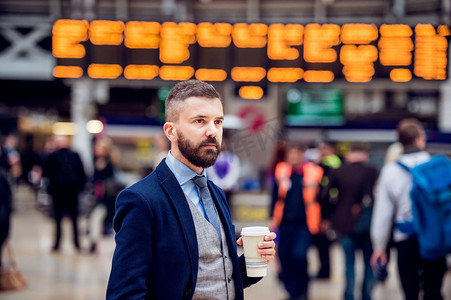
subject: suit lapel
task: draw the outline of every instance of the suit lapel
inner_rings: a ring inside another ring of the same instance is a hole
[[[194,279],[192,289],[194,292],[195,284],[195,279],[197,278],[198,266],[198,247],[194,222],[186,197],[174,175],[167,166],[164,159],[156,169],[157,175],[160,180],[160,184],[168,197],[168,199],[172,206],[176,214],[179,221],[181,230],[182,230],[189,254],[190,258],[190,262]]]

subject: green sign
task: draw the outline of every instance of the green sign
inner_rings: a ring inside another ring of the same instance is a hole
[[[345,121],[343,94],[342,90],[336,89],[294,89],[294,88],[287,91],[286,96],[286,116],[285,123],[289,126],[336,126],[343,125]]]

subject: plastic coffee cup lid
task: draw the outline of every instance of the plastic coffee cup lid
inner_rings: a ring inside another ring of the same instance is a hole
[[[241,235],[244,236],[259,236],[269,234],[270,232],[269,228],[265,226],[253,226],[249,227],[246,227],[242,228]]]

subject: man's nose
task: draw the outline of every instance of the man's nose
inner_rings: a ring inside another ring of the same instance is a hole
[[[209,136],[213,136],[213,137],[217,135],[218,129],[217,130],[216,126],[214,122],[209,122],[207,126],[207,128],[206,135]]]

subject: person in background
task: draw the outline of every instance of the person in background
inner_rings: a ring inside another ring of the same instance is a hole
[[[231,199],[233,192],[237,189],[240,176],[240,160],[237,155],[232,152],[228,150],[226,142],[223,142],[221,151],[214,165],[208,168],[207,169],[207,176],[221,188],[225,192],[226,199],[230,206]]]
[[[371,258],[372,267],[377,269],[379,264],[387,265],[387,246],[393,231],[393,240],[397,249],[397,258],[398,270],[405,300],[418,300],[422,288],[424,293],[424,300],[443,300],[441,289],[444,275],[446,271],[446,258],[431,260],[422,259],[419,253],[418,241],[413,232],[407,229],[412,220],[412,208],[410,194],[412,183],[412,177],[396,160],[382,167],[376,190],[376,195],[371,227],[371,235],[374,251]],[[426,150],[426,135],[423,127],[417,119],[404,119],[397,126],[398,141],[402,144],[403,152],[398,161],[410,168],[430,160],[430,155]]]
[[[403,152],[403,148],[401,143],[399,142],[395,142],[391,144],[390,144],[387,149],[385,154],[384,161],[384,165],[385,165],[398,160],[400,156]]]
[[[44,146],[42,151],[40,154],[40,158],[42,168],[45,164],[50,154],[56,151],[55,138],[55,136],[51,135],[52,136],[48,136],[45,140]]]
[[[278,256],[280,263],[280,272],[279,277],[283,283],[291,299],[308,300],[308,284],[309,280],[308,269],[307,253],[312,241],[312,234],[319,232],[320,214],[320,207],[316,201],[316,197],[319,189],[319,183],[322,176],[322,169],[315,164],[304,159],[304,149],[299,145],[291,144],[287,146],[285,161],[278,163],[275,170],[275,180],[273,191],[271,215],[272,219],[269,226],[271,230],[279,229]]]
[[[33,148],[33,136],[30,134],[26,135],[24,144],[23,149],[20,154],[21,158],[22,166],[22,170],[21,181],[29,184],[32,189],[34,193],[35,197],[37,197],[37,193],[39,189],[41,178],[42,180],[42,169],[41,160],[39,155]]]
[[[92,253],[96,252],[98,241],[103,232],[107,232],[112,226],[112,222],[115,211],[115,200],[119,191],[120,187],[115,175],[115,166],[118,161],[118,155],[110,138],[106,136],[97,137],[94,146],[94,168],[93,181],[95,205],[89,216],[89,235],[91,242],[90,252]]]
[[[20,154],[18,150],[18,139],[16,133],[10,133],[5,136],[3,141],[2,150],[6,158],[2,161],[6,161],[6,168],[8,176],[12,190],[14,189],[18,182],[18,180],[22,174],[22,164]]]
[[[370,300],[372,290],[374,286],[374,277],[373,270],[370,264],[370,260],[372,253],[372,247],[370,237],[370,229],[372,209],[374,196],[373,193],[374,186],[378,176],[378,168],[368,165],[369,153],[366,145],[362,143],[352,143],[345,156],[344,164],[330,172],[329,177],[330,181],[327,188],[337,198],[331,199],[334,206],[331,217],[331,223],[332,229],[336,232],[338,240],[342,247],[345,257],[345,276],[346,280],[343,296],[343,300],[354,300],[354,293],[356,281],[355,260],[357,250],[361,250],[364,264],[364,272],[362,284],[360,295],[360,299],[365,300]]]
[[[44,176],[43,172],[47,161],[50,154],[56,150],[55,145],[55,136],[51,135],[45,138],[44,146],[42,150],[39,154],[40,166],[36,168],[33,175],[37,181],[38,186],[37,197],[37,207],[46,215],[53,218],[52,209],[52,201],[51,197],[48,192],[49,179]]]
[[[275,169],[278,163],[284,161],[285,161],[287,142],[283,139],[279,139],[276,143],[274,150],[273,156],[269,165],[265,172],[265,183],[267,187],[272,188],[273,188],[274,182]]]
[[[53,251],[58,251],[60,246],[61,232],[62,234],[61,223],[66,211],[72,220],[73,230],[73,238],[75,249],[80,250],[78,235],[78,198],[80,191],[82,191],[85,185],[86,177],[83,166],[79,154],[69,149],[70,143],[68,136],[56,136],[54,142],[57,150],[49,155],[45,163],[43,174],[48,180],[48,185],[47,189],[52,198],[53,217],[54,217],[56,228]]]
[[[323,170],[323,176],[321,180],[320,191],[318,195],[318,201],[321,207],[321,222],[320,231],[313,236],[314,244],[318,250],[318,253],[320,261],[320,268],[315,278],[318,279],[330,279],[330,254],[331,238],[328,233],[330,232],[330,219],[333,208],[332,203],[331,205],[329,191],[327,188],[329,181],[330,172],[335,169],[341,166],[341,159],[335,152],[334,144],[329,141],[322,141],[316,146],[320,154],[319,165]]]
[[[384,283],[388,277],[388,270],[387,266],[390,260],[391,254],[391,250],[394,246],[393,239],[393,233],[392,233],[387,244],[386,255],[387,262],[383,265],[379,264],[376,268],[373,268],[375,272],[375,277],[376,281]],[[389,145],[386,150],[384,160],[384,165],[394,162],[396,162],[403,153],[403,148],[400,142],[396,141]]]
[[[206,169],[214,164],[221,149],[224,115],[220,96],[212,85],[198,80],[191,80],[177,83],[170,91],[165,104],[166,121],[163,127],[166,137],[171,141],[171,149],[165,158],[150,175],[121,192],[116,201],[116,212],[114,224],[116,247],[114,252],[106,299],[244,299],[244,288],[259,281],[261,277],[253,278],[247,276],[244,255],[238,257],[236,244],[242,245],[242,239],[235,240],[235,232],[226,200],[223,191],[211,181],[206,179]],[[274,233],[270,233],[258,245],[258,253],[269,262],[273,261],[275,253]]]
[[[9,182],[7,179],[6,170],[0,166],[0,269],[2,265],[2,252],[3,246],[5,242],[9,236],[10,232],[10,222],[12,210],[12,193]]]

